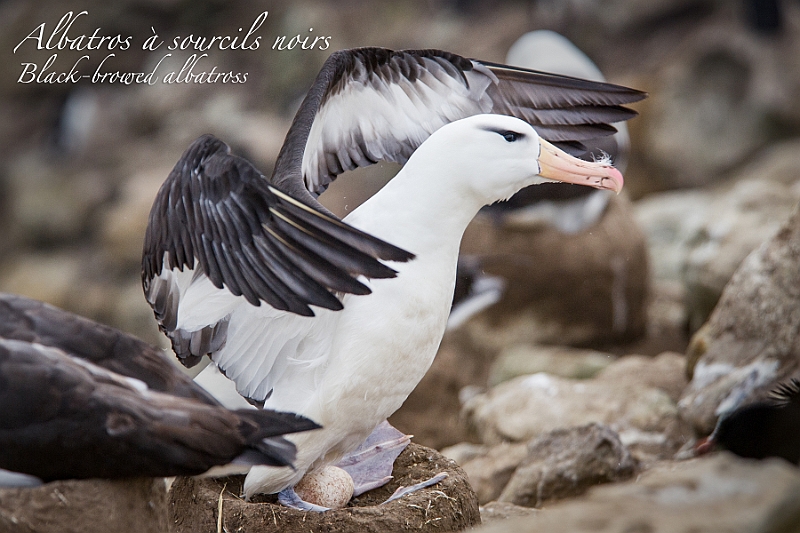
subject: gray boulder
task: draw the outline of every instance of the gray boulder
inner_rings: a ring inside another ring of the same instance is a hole
[[[482,533],[573,533],[592,532],[596,533],[637,532],[662,533],[682,532],[705,533],[776,533],[800,530],[800,471],[782,460],[750,461],[725,453],[713,457],[657,466],[626,482],[595,487],[584,497],[555,503],[531,516],[494,521],[474,531]]]
[[[648,456],[669,457],[685,442],[688,434],[679,418],[676,404],[665,391],[639,382],[634,373],[628,381],[595,379],[589,380],[573,380],[539,373],[513,379],[467,400],[462,410],[462,416],[481,441],[492,445],[503,441],[524,442],[553,430],[583,425],[594,422],[607,425],[620,434],[621,440],[634,451]]]
[[[504,488],[498,500],[526,507],[541,507],[544,502],[580,495],[594,485],[628,479],[633,475],[636,469],[636,462],[615,432],[606,426],[593,423],[583,426],[555,431],[528,442],[528,454]]]
[[[724,287],[747,255],[776,233],[783,221],[789,217],[800,198],[800,182],[796,170],[800,162],[800,142],[792,141],[775,146],[735,173],[728,182],[701,191],[695,190],[678,191],[656,194],[635,203],[636,218],[645,234],[653,268],[655,292],[661,287],[670,288],[675,282],[681,285],[685,316],[676,319],[688,321],[692,331],[697,330],[707,319],[719,299]]]

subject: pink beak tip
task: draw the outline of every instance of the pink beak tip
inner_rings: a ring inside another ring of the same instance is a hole
[[[624,184],[624,179],[622,173],[614,167],[610,166],[606,168],[608,168],[608,178],[612,180],[613,186],[607,188],[613,190],[618,194],[622,191]]]

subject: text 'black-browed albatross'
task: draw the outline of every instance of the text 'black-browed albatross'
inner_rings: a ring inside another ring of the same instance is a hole
[[[289,474],[268,468],[253,468],[245,484],[246,494],[288,492],[306,472],[312,475],[351,452],[405,400],[427,370],[441,340],[452,297],[459,241],[468,222],[483,205],[507,198],[526,185],[556,181],[620,191],[623,179],[608,161],[588,162],[573,158],[560,148],[580,149],[581,141],[616,131],[609,123],[630,119],[636,113],[621,106],[645,97],[641,91],[487,63],[436,50],[402,51],[368,48],[333,53],[323,66],[294,119],[269,179],[211,136],[201,137],[187,150],[157,195],[145,239],[143,280],[146,297],[183,363],[191,366],[207,353],[215,362],[201,379],[227,381],[214,370],[218,367],[244,397],[271,408],[299,412],[324,426],[312,435],[291,437],[298,447],[297,471]],[[406,164],[385,188],[340,222],[315,199],[339,173],[381,160]]]

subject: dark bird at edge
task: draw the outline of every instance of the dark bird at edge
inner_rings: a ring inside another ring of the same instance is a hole
[[[201,474],[214,466],[233,462],[290,467],[295,455],[295,446],[280,435],[317,428],[318,424],[294,414],[265,410],[227,410],[173,366],[158,349],[123,332],[39,302],[19,296],[0,293],[0,468],[31,475],[45,482],[59,479],[189,475]]]

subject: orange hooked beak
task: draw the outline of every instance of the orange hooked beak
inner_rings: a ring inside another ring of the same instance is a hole
[[[615,168],[607,162],[594,162],[584,161],[572,156],[540,137],[540,151],[539,160],[540,170],[539,175],[546,178],[566,183],[589,186],[599,189],[611,190],[618,193],[622,190],[624,182],[622,174]]]

